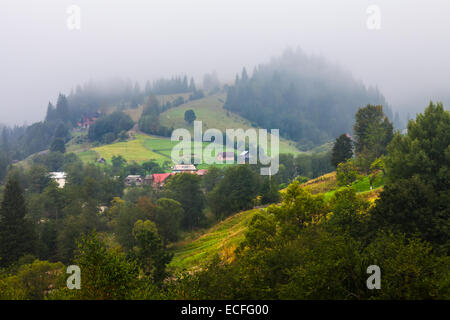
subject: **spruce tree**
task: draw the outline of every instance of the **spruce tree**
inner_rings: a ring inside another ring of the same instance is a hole
[[[241,79],[243,83],[247,82],[248,78],[248,76],[245,66],[242,71]]]
[[[48,104],[46,116],[45,120],[48,121],[54,121],[56,117],[54,116],[56,116],[55,112],[56,112],[54,107],[50,101]]]
[[[70,120],[69,117],[69,108],[67,99],[65,95],[61,94],[60,94],[57,101],[56,108],[56,113],[57,119],[61,120],[64,122],[66,122]]]
[[[10,177],[5,187],[3,198],[0,209],[0,266],[8,266],[26,254],[30,254],[34,253],[34,249],[35,239],[33,226],[25,219],[26,211],[25,200],[22,190],[16,177]]]
[[[52,152],[56,152],[65,153],[66,151],[64,140],[60,138],[55,138],[52,142],[50,147],[50,151]]]
[[[194,92],[196,91],[196,88],[195,83],[193,78],[191,76],[189,87],[189,91]]]
[[[337,167],[339,163],[345,162],[346,160],[351,158],[353,155],[353,144],[351,138],[346,135],[347,134],[341,134],[336,140],[332,150],[331,163],[332,161],[333,166]]]

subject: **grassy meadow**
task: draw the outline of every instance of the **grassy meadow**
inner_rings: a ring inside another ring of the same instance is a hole
[[[184,114],[187,110],[192,109],[196,115],[196,120],[202,121],[202,127],[203,133],[210,128],[215,128],[225,133],[227,129],[236,129],[241,128],[244,130],[251,128],[257,128],[247,120],[238,115],[237,115],[222,108],[226,98],[226,94],[217,94],[197,100],[191,101],[178,107],[170,109],[161,114],[160,118],[161,124],[167,127],[180,128],[187,128],[193,137],[193,124],[188,124],[184,119]],[[290,153],[295,154],[302,153],[295,147],[295,143],[286,139],[280,138],[279,153]],[[268,153],[270,154],[270,149]]]
[[[87,151],[81,151],[77,153],[84,162],[91,162],[101,157],[110,162],[113,156],[121,155],[123,157],[129,162],[133,161],[140,163],[151,160],[154,160],[162,164],[165,161],[171,161],[171,154],[173,147],[177,146],[180,142],[176,141],[171,141],[170,138],[153,136],[144,134],[136,134],[134,139],[122,142],[118,142],[93,148]],[[183,156],[189,161],[191,153],[192,154],[196,155],[201,153],[194,147],[192,142],[190,154],[189,151]],[[209,165],[205,163],[198,165],[199,169],[207,168]],[[212,143],[205,141],[202,145],[203,150]],[[214,149],[212,155],[216,159],[218,153]],[[226,166],[226,164],[217,164],[217,166]],[[190,149],[187,145],[185,149]]]
[[[254,209],[246,211],[240,212],[229,217],[223,221],[215,225],[196,238],[184,240],[171,246],[170,249],[174,254],[173,259],[168,267],[173,270],[186,270],[198,268],[209,262],[217,253],[223,259],[233,259],[233,251],[242,241],[248,225],[253,216],[260,210],[265,209]]]

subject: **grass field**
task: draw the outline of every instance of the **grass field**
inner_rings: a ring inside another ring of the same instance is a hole
[[[95,162],[96,160],[100,158],[97,152],[93,150],[89,150],[87,151],[83,151],[76,153],[79,158],[85,163],[91,162]]]
[[[379,174],[375,179],[372,186],[373,188],[371,191],[370,187],[370,183],[369,176],[366,176],[359,180],[358,180],[352,184],[352,188],[360,195],[368,200],[373,201],[378,195],[384,185],[384,178],[382,174]],[[327,200],[336,192],[337,188],[335,188],[324,193],[325,200]]]
[[[359,180],[352,185],[355,191],[358,192],[365,192],[370,191],[370,181],[368,176],[367,176],[360,180]],[[372,185],[373,189],[376,189],[383,186],[384,184],[384,177],[380,172],[374,180]]]
[[[142,135],[138,134],[134,139],[128,141],[115,143],[94,148],[92,150],[105,159],[105,160],[110,161],[113,156],[120,155],[128,161],[135,161],[141,163],[150,160],[155,160],[161,162],[165,160],[170,160],[165,156],[155,152],[149,147],[153,141],[157,141],[157,144],[159,139],[150,136]]]
[[[193,135],[193,125],[188,125],[184,119],[184,112],[191,109],[195,112],[197,120],[201,120],[202,122],[204,131],[209,128],[215,128],[224,132],[227,128],[240,128],[247,129],[252,127],[249,121],[229,112],[227,116],[227,111],[223,109],[223,105],[226,98],[226,94],[219,94],[210,96],[197,100],[191,101],[178,107],[170,109],[161,114],[161,123],[167,127],[182,128],[188,128]]]
[[[202,127],[203,133],[210,128],[215,128],[225,133],[227,129],[236,129],[241,128],[244,130],[254,127],[249,121],[233,113],[222,108],[226,98],[226,94],[217,94],[197,100],[191,101],[178,107],[170,109],[160,115],[160,120],[162,125],[175,128],[187,128],[193,137],[193,124],[189,125],[184,119],[184,112],[192,108],[196,115],[196,120],[202,121]],[[302,153],[295,147],[295,143],[282,138],[280,138],[279,153],[290,153],[295,154]]]
[[[264,209],[253,209],[248,211],[244,211],[236,214],[219,223],[208,230],[202,235],[195,239],[187,240],[174,244],[170,249],[175,255],[169,266],[172,271],[176,271],[187,270],[201,267],[208,263],[217,253],[224,259],[228,258],[243,239],[249,223],[251,219],[258,211]]]
[[[336,173],[334,170],[333,172],[320,176],[314,179],[312,179],[301,185],[305,188],[313,194],[322,193],[326,193],[331,191],[335,189],[337,185],[336,178]]]
[[[325,200],[327,200],[336,192],[336,190],[340,188],[337,186],[336,175],[336,171],[326,174],[314,179],[312,179],[301,185],[313,194],[323,193]],[[379,174],[375,179],[373,183],[373,190],[370,190],[370,185],[369,176],[366,176],[352,184],[352,188],[360,195],[370,200],[374,200],[381,190],[384,184],[384,178],[382,174]]]
[[[88,151],[81,150],[77,153],[84,162],[91,162],[101,157],[110,162],[113,156],[120,155],[130,162],[133,161],[140,163],[151,160],[154,160],[160,163],[167,161],[171,161],[171,156],[172,148],[181,142],[175,141],[171,141],[169,138],[153,136],[144,134],[137,134],[134,139],[127,141],[115,143],[94,148]],[[187,151],[186,160],[190,160],[190,154],[198,155],[200,154],[199,150],[195,149],[192,143],[190,151]],[[209,165],[205,163],[197,166],[201,169],[209,167]],[[202,145],[203,149],[211,143],[205,141]],[[211,154],[215,157],[217,156],[217,151]],[[219,167],[227,165],[225,164],[217,164]],[[186,148],[189,149],[188,145]]]

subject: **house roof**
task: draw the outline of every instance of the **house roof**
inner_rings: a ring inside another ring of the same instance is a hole
[[[130,175],[125,178],[127,179],[139,179],[142,177],[139,175]]]
[[[195,170],[196,172],[197,168],[194,165],[190,164],[177,164],[179,165],[175,165],[172,169],[175,171],[190,171]]]
[[[153,174],[153,182],[159,184],[163,182],[170,176],[174,175],[176,173],[163,173],[159,174]]]
[[[209,171],[206,169],[201,169],[197,171],[197,175],[204,175]]]

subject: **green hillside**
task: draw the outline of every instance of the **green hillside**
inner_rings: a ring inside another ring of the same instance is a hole
[[[189,125],[184,119],[184,112],[192,108],[196,115],[196,120],[202,121],[203,128],[203,132],[210,128],[218,129],[225,133],[225,129],[236,129],[241,128],[245,130],[252,128],[257,128],[257,126],[252,125],[249,121],[242,117],[226,110],[222,108],[226,99],[226,94],[217,94],[200,99],[188,102],[175,108],[170,109],[161,114],[160,118],[161,124],[167,127],[180,128],[187,128],[193,135],[193,125]],[[301,152],[295,147],[295,143],[286,139],[280,138],[279,153],[288,153],[297,154]]]
[[[135,161],[139,163],[150,160],[162,160],[166,157],[154,151],[152,147],[152,142],[156,141],[155,142],[158,147],[161,145],[161,140],[164,142],[167,141],[167,147],[171,146],[170,145],[171,141],[167,139],[159,139],[154,137],[140,134],[137,134],[135,138],[127,141],[114,143],[109,145],[105,145],[91,149],[106,160],[111,160],[113,156],[120,155],[128,161]]]
[[[192,134],[193,127],[192,125],[188,125],[184,119],[184,115],[185,111],[191,109],[195,112],[197,119],[203,121],[203,129],[214,128],[224,131],[227,128],[240,128],[247,129],[252,127],[249,121],[239,116],[232,113],[227,114],[227,111],[222,108],[222,107],[226,99],[226,94],[217,94],[200,99],[188,102],[175,108],[172,108],[162,113],[160,118],[162,125],[177,128],[189,128]]]
[[[207,263],[217,254],[223,259],[233,259],[233,251],[244,238],[247,227],[252,217],[260,210],[266,209],[252,209],[254,210],[243,211],[232,216],[212,227],[199,236],[181,241],[173,245],[170,249],[174,253],[174,257],[169,266],[173,271],[190,270],[200,268]],[[302,186],[310,192],[315,194],[320,193],[324,194],[325,198],[329,199],[338,188],[336,184],[336,172],[331,172],[302,184]],[[377,178],[374,183],[374,189],[370,190],[368,181],[370,177],[364,177],[352,185],[356,192],[365,199],[372,202],[378,198],[383,186],[383,177]]]
[[[165,161],[171,161],[171,150],[178,142],[172,142],[169,137],[155,136],[136,131],[137,126],[130,131],[131,138],[127,141],[115,142],[111,144],[97,146],[86,139],[87,132],[81,132],[73,131],[72,140],[67,143],[66,148],[67,152],[72,152],[78,155],[83,162],[93,162],[102,157],[108,161],[114,156],[120,155],[125,158],[128,162],[135,161],[139,163],[150,160],[155,160],[161,164]],[[216,128],[225,133],[227,129],[244,129],[255,128],[249,121],[242,117],[222,108],[227,95],[222,93],[205,97],[201,99],[190,101],[177,107],[170,108],[160,115],[160,120],[162,125],[175,128],[187,128],[193,136],[193,125],[187,123],[184,119],[185,111],[191,109],[195,112],[197,119],[202,121],[203,127],[203,133],[210,128]],[[279,154],[288,153],[294,154],[304,153],[296,148],[295,142],[280,138]],[[124,110],[134,121],[138,121],[142,112],[143,106],[133,109]],[[172,95],[161,95],[157,97],[161,103],[173,100],[180,96],[187,99],[182,93]],[[317,152],[329,149],[329,145],[325,144],[305,153]],[[28,159],[21,161],[20,165],[29,165],[30,161],[35,155],[31,155]],[[197,166],[202,169],[209,167],[206,163]],[[269,134],[268,149],[268,154],[271,155],[270,144],[270,136]],[[203,142],[204,149],[211,142]],[[114,111],[116,107],[111,107],[107,113]],[[192,148],[192,154],[198,154],[199,152]],[[217,166],[226,166],[227,164],[219,165]]]
[[[150,160],[155,160],[161,163],[165,161],[171,161],[171,154],[172,148],[179,142],[173,142],[167,137],[162,137],[149,135],[133,131],[131,140],[94,147],[88,141],[78,145],[72,141],[67,144],[67,151],[76,153],[84,162],[92,162],[101,157],[110,162],[113,156],[120,155],[128,161],[135,161],[139,163]],[[226,98],[226,94],[217,94],[200,99],[188,102],[177,107],[172,108],[161,114],[160,119],[162,125],[175,128],[187,128],[193,136],[193,125],[187,123],[184,119],[184,115],[185,111],[191,109],[195,112],[197,119],[203,122],[203,132],[210,128],[215,128],[224,132],[228,129],[236,129],[241,128],[245,130],[252,128],[251,123],[245,119],[237,115],[223,109],[223,105]],[[296,154],[301,153],[295,146],[295,142],[280,138],[279,152]],[[138,121],[143,107],[125,110],[124,112],[131,116],[134,121]],[[158,96],[160,102],[171,101],[180,95],[169,95],[167,96]],[[78,132],[74,134],[74,140],[82,135]],[[210,144],[209,142],[203,142],[203,148]],[[205,168],[209,165],[203,164],[198,168]],[[196,154],[199,152],[193,149],[192,154]],[[269,147],[270,145],[270,134],[269,136]],[[268,152],[271,153],[270,146]]]
[[[175,254],[169,266],[172,270],[176,271],[197,268],[202,266],[210,261],[217,253],[224,259],[229,258],[229,256],[244,238],[244,234],[251,219],[260,209],[251,209],[253,210],[244,211],[236,214],[219,223],[208,230],[200,236],[194,239],[185,240],[172,245],[170,249]]]
[[[114,143],[93,148],[88,151],[83,151],[78,154],[83,161],[91,161],[102,157],[109,162],[113,156],[121,155],[123,157],[128,161],[135,161],[139,163],[151,160],[155,160],[161,164],[165,161],[171,161],[171,153],[173,147],[181,142],[171,141],[170,138],[154,136],[141,133],[140,134],[136,134],[134,138],[127,141]],[[199,154],[198,150],[195,149],[192,143],[191,148],[191,154]],[[203,149],[211,143],[209,142],[203,142]],[[207,167],[209,165],[204,164],[197,166],[201,168]]]

